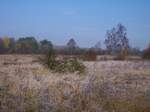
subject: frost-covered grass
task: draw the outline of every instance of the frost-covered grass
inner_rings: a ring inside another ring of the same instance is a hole
[[[38,60],[39,56],[23,55],[4,55],[0,57],[0,112],[149,112],[150,108],[150,62],[146,61],[111,61],[89,62],[84,62],[86,69],[86,75],[79,75],[75,73],[53,73],[49,70],[44,67]]]

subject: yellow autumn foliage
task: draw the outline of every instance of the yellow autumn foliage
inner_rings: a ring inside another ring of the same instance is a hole
[[[3,40],[3,44],[5,48],[8,48],[10,44],[10,39],[8,37],[4,37]]]

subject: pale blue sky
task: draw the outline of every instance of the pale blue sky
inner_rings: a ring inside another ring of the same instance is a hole
[[[0,35],[1,37],[5,36],[9,36],[18,38],[24,36],[34,36],[40,40],[46,38],[50,40],[55,44],[62,45],[66,43],[70,38],[74,38],[80,46],[85,47],[90,47],[94,45],[98,40],[103,44],[105,37],[106,31],[110,29],[114,26],[120,22],[125,25],[128,31],[128,37],[132,46],[143,48],[147,46],[150,41],[150,0],[0,0]]]

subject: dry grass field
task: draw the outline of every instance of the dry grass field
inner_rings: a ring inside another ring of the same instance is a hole
[[[112,61],[84,62],[86,69],[86,74],[79,74],[74,73],[70,74],[65,74],[53,73],[44,67],[40,62],[37,55],[1,55],[0,58],[0,112],[150,112],[150,61]]]

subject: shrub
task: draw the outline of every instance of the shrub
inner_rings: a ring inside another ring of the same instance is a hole
[[[84,54],[83,59],[83,60],[88,61],[96,61],[97,57],[97,55],[95,51],[91,49],[89,50]]]
[[[85,68],[84,64],[83,64],[76,59],[77,58],[65,59],[61,60],[57,60],[55,55],[53,54],[55,53],[50,53],[45,57],[44,61],[43,59],[45,65],[51,70],[54,72],[63,73],[68,73],[66,72],[72,73],[76,72],[80,74],[85,72]]]
[[[113,59],[116,60],[125,60],[128,55],[128,49],[124,49]]]
[[[85,69],[85,66],[80,62],[76,59],[72,59],[67,61],[68,66],[68,70],[71,72],[76,72],[77,71],[79,73],[84,73]]]
[[[143,55],[143,59],[150,59],[150,47],[148,48],[145,50],[144,49]]]
[[[119,55],[115,57],[114,60],[125,60],[125,56],[123,55]]]

